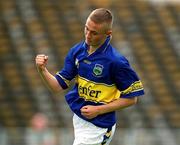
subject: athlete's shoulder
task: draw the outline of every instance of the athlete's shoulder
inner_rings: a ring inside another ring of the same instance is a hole
[[[121,52],[117,50],[117,49],[110,45],[109,49],[107,53],[107,54],[109,57],[112,63],[117,65],[119,66],[126,67],[124,66],[129,66],[129,63],[126,57],[120,53]]]
[[[72,48],[71,46],[70,52],[74,54],[74,55],[81,51],[83,51],[85,47],[84,46],[84,41],[80,41],[82,42],[76,43]]]

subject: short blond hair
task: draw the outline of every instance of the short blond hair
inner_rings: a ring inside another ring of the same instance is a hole
[[[101,24],[106,24],[108,28],[108,29],[112,29],[113,20],[113,16],[111,11],[107,9],[103,8],[99,8],[97,9],[96,9],[90,13],[92,14],[89,15],[89,17],[94,23]]]

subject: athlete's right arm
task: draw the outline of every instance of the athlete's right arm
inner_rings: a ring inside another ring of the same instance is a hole
[[[62,90],[62,88],[59,84],[56,78],[50,73],[46,67],[47,61],[48,63],[48,56],[44,55],[45,54],[40,54],[38,55],[37,55],[35,59],[36,65],[38,72],[43,80],[44,82],[50,90],[54,93],[56,93]]]

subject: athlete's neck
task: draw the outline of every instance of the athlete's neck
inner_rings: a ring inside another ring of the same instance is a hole
[[[102,43],[98,45],[94,46],[90,45],[88,51],[88,53],[89,55],[93,53],[102,45],[104,45],[102,44],[106,41],[102,41]]]
[[[89,46],[88,53],[90,55],[95,52],[98,48],[98,47]]]

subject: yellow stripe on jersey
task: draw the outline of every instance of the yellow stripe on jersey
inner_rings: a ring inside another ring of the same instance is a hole
[[[137,81],[132,84],[131,85],[130,87],[129,87],[125,90],[120,93],[123,95],[124,95],[134,92],[138,91],[143,90],[143,86],[141,81]]]
[[[105,103],[105,104],[117,99],[120,97],[120,91],[116,88],[115,84],[111,85],[106,85],[108,84],[94,82],[86,79],[82,77],[78,76],[77,80],[78,86],[78,90],[79,96],[85,99],[86,100],[92,101],[94,102]]]

